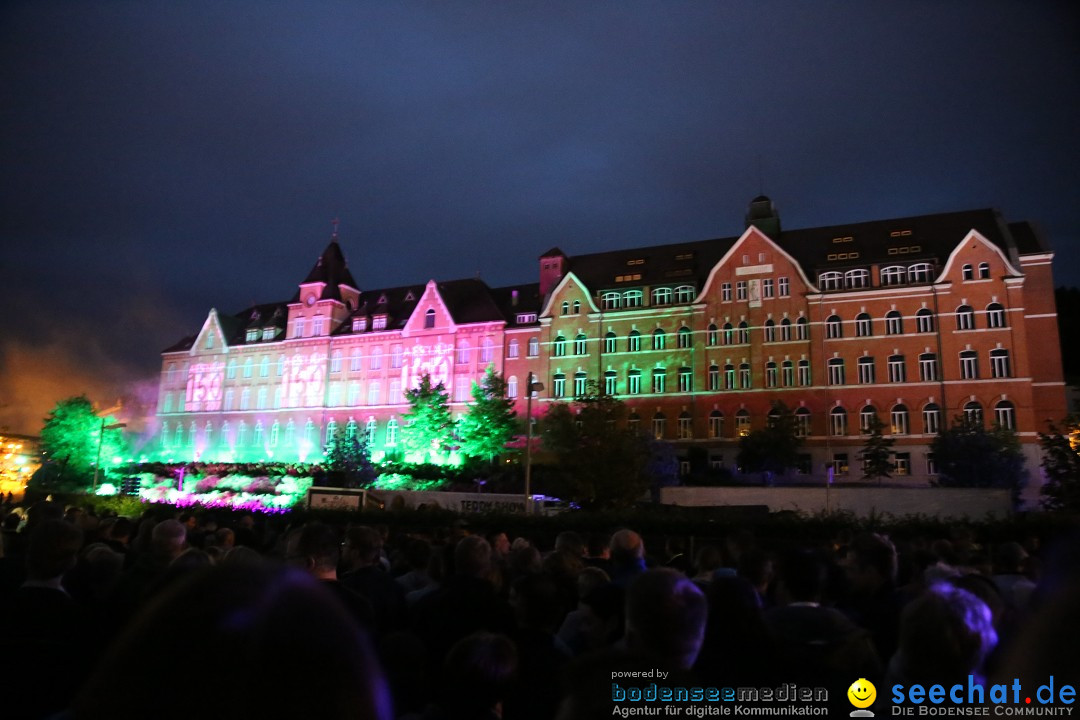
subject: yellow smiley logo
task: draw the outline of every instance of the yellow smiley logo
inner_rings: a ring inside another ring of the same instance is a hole
[[[847,695],[849,700],[854,707],[861,709],[867,708],[873,704],[876,698],[876,689],[874,685],[864,678],[861,678],[856,681],[848,688]]]

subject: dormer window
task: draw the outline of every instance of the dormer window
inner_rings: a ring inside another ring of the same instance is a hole
[[[273,340],[276,334],[277,327],[270,326],[263,329],[262,338],[264,341],[268,341]]]
[[[378,300],[378,304],[386,304],[388,301],[386,294],[384,293],[385,294],[381,294]]]
[[[208,349],[213,349],[214,345],[214,337],[212,332],[209,332],[206,336],[205,349],[210,350]]]
[[[352,328],[353,332],[363,332],[367,330],[367,318],[363,317],[353,318]]]
[[[313,320],[312,335],[318,337],[326,334],[325,327],[326,329],[326,319],[324,316],[316,315]]]
[[[678,303],[689,303],[693,301],[695,293],[693,287],[688,285],[680,286],[675,289],[675,301]]]
[[[372,326],[373,330],[385,330],[387,323],[387,315],[378,315],[373,318],[373,322]]]
[[[246,336],[245,338],[246,342],[255,342],[258,338],[258,330],[254,328],[246,330]]]
[[[656,288],[652,290],[652,304],[655,306],[667,305],[671,303],[672,291],[670,288]]]
[[[518,313],[517,316],[517,323],[520,324],[531,323],[536,322],[537,318],[537,313]]]

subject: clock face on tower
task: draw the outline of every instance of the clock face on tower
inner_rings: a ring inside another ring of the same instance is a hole
[[[308,306],[312,306],[315,302],[316,298],[314,294],[309,294],[306,298],[305,302]]]

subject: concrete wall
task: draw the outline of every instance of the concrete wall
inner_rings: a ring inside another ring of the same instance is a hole
[[[943,517],[982,519],[989,515],[1004,517],[1011,513],[1010,491],[996,489],[934,488],[833,487],[826,493],[825,487],[672,487],[661,489],[661,502],[670,505],[695,506],[767,505],[771,511],[794,511],[811,514],[828,510],[851,512],[860,517],[887,513],[897,516],[921,514]]]

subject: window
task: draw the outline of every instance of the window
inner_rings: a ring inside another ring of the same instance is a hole
[[[623,293],[624,306],[627,308],[641,307],[643,303],[643,292],[640,290],[628,290]]]
[[[360,348],[357,347],[352,349],[350,357],[350,365],[349,367],[350,371],[359,371],[362,367],[362,357]]]
[[[226,379],[235,379],[236,375],[236,363],[235,359],[230,359],[226,366]],[[170,367],[170,375],[174,368]],[[169,377],[169,381],[172,382],[172,377]]]
[[[917,332],[922,333],[930,333],[934,332],[934,324],[933,315],[930,310],[923,308],[916,312]]]
[[[633,369],[628,372],[628,394],[640,394],[641,390],[641,371],[637,369]]]
[[[795,430],[796,436],[805,438],[811,434],[811,427],[812,417],[808,408],[801,407],[796,410],[794,415],[795,423]]]
[[[856,337],[864,337],[872,335],[872,323],[870,315],[866,313],[861,313],[855,318]]]
[[[205,346],[206,350],[213,349],[214,345],[214,338],[212,330],[206,335]],[[257,329],[256,331],[257,335]]]
[[[280,424],[276,420],[271,427],[269,435],[269,445],[274,448],[278,445],[280,433]],[[256,434],[261,428],[261,423],[256,426]]]
[[[928,263],[918,263],[908,267],[908,282],[913,283],[926,283],[932,281],[933,267]]]
[[[970,264],[966,264],[962,266],[962,277],[964,281],[969,281],[973,279],[973,269]]]
[[[930,353],[924,353],[919,355],[920,381],[925,382],[937,381],[939,379],[936,354]]]
[[[873,384],[875,381],[875,367],[874,358],[865,356],[859,358],[857,363],[858,381],[861,384]]]
[[[382,368],[382,360],[383,352],[381,347],[376,347],[372,349],[369,366],[371,370],[378,370]]]
[[[655,368],[652,372],[652,393],[664,393],[666,384],[666,368]]]
[[[960,363],[961,379],[976,379],[979,377],[978,372],[978,356],[976,351],[972,350],[966,350],[959,353]]]
[[[236,447],[242,447],[246,445],[247,424],[242,419],[238,424],[236,436]]]
[[[350,382],[347,387],[346,404],[349,406],[355,406],[359,404],[360,392],[360,384],[357,382]]]
[[[606,292],[601,295],[601,308],[604,310],[609,310],[618,309],[621,305],[622,296],[620,292],[615,291],[613,292]]]
[[[162,413],[167,414],[172,412],[173,398],[172,393],[165,393],[163,402]],[[225,410],[232,410],[232,397],[233,389],[226,390],[225,399],[226,397],[225,406],[226,404]]]
[[[719,328],[712,322],[707,329],[707,346],[715,346],[718,344],[719,336]]]
[[[553,376],[552,391],[553,397],[558,398],[565,397],[565,375],[561,373],[557,373]]]
[[[719,438],[722,436],[723,428],[723,414],[718,410],[713,410],[708,417],[708,432],[710,438]]]
[[[711,391],[716,391],[720,389],[720,369],[718,365],[714,363],[709,365],[708,374],[708,389]]]
[[[325,317],[321,315],[316,315],[313,320],[312,335],[316,337],[325,335]]]
[[[686,349],[692,347],[692,332],[688,327],[682,326],[677,333],[677,346],[681,349]]]
[[[843,276],[840,272],[832,271],[824,272],[819,275],[819,286],[822,291],[829,291],[841,289],[843,281]]]
[[[766,278],[762,280],[762,298],[770,298],[774,297],[774,280],[771,278]]]
[[[749,435],[751,426],[751,418],[749,412],[744,408],[736,412],[735,421],[735,429],[737,437],[744,437]]]
[[[632,432],[637,433],[639,429],[640,423],[640,416],[635,412],[631,412],[627,419],[627,423],[628,429]]]
[[[898,476],[905,476],[909,475],[911,470],[910,459],[910,453],[904,452],[898,452],[894,454],[893,465],[893,473]]]
[[[829,384],[834,385],[844,385],[844,360],[841,358],[833,358],[828,361],[828,368]]]
[[[460,365],[470,363],[470,354],[471,348],[469,343],[463,340],[457,348],[456,353],[456,363]],[[564,348],[563,347],[565,353],[565,346]]]
[[[249,357],[245,359],[243,367],[243,378],[251,378],[253,373],[253,359]]]
[[[838,315],[830,315],[826,321],[826,337],[830,339],[842,338],[842,324]]]
[[[392,345],[390,349],[391,361],[390,366],[393,368],[400,368],[403,366],[404,356],[404,352],[402,344],[397,343]]]
[[[847,272],[845,276],[846,287],[853,289],[857,289],[869,287],[869,271],[865,269],[855,269]]]
[[[938,405],[934,403],[929,403],[923,407],[923,415],[924,433],[929,434],[937,434],[940,430],[940,409]]]
[[[748,323],[744,320],[739,323],[738,330],[738,344],[746,344],[750,343],[750,332]]]
[[[751,369],[749,363],[744,363],[739,364],[739,370],[741,388],[748,389],[752,387],[751,376]]]
[[[721,296],[722,302],[730,302],[732,299],[732,286],[730,282],[725,282],[721,284]]]
[[[776,362],[770,361],[765,364],[765,386],[769,388],[774,388],[778,386],[778,367]]]
[[[898,335],[903,334],[903,319],[900,312],[893,310],[886,313],[885,317],[886,335]]]
[[[684,411],[680,415],[678,419],[677,437],[681,440],[687,440],[692,439],[693,435],[692,426],[692,419],[689,413]]]
[[[877,418],[876,408],[873,406],[867,405],[869,406],[864,406],[860,412],[860,422],[859,426],[860,432],[865,433],[870,432],[873,425],[876,424]]]
[[[371,381],[368,387],[367,405],[376,405],[380,403],[381,389],[379,381]]]
[[[734,344],[734,336],[733,327],[730,322],[726,322],[723,327],[723,341],[724,345],[729,345]]]
[[[981,426],[983,423],[983,409],[980,403],[976,401],[970,401],[963,407],[963,414],[965,422],[971,425],[977,425]]]
[[[658,328],[653,332],[652,339],[652,350],[661,350],[665,349],[666,341],[666,334],[662,329]]]
[[[782,277],[784,276],[778,278],[778,289],[780,297],[790,297],[790,282],[788,277]]]
[[[748,294],[748,283],[744,280],[736,281],[736,300],[743,301],[747,300]]]
[[[842,436],[847,435],[847,412],[843,407],[837,406],[832,409],[830,413],[830,433],[835,436]]]
[[[246,342],[255,342],[258,338],[258,328],[250,328],[246,330],[245,339]],[[207,338],[208,343],[212,346],[212,336]]]
[[[990,351],[990,359],[991,363],[992,377],[997,378],[1004,378],[1011,377],[1009,355],[1009,350],[999,348]]]
[[[970,330],[974,329],[974,311],[969,305],[961,305],[956,310],[957,330]]]
[[[373,330],[384,330],[387,325],[387,316],[383,315],[378,315],[373,318]]]
[[[995,424],[1001,428],[1016,431],[1015,407],[1012,402],[1006,400],[1002,400],[995,405]]]
[[[627,350],[630,352],[636,352],[641,350],[641,339],[640,332],[636,330],[632,330],[627,337]]]
[[[575,338],[573,348],[575,355],[585,355],[587,351],[586,346],[587,336],[580,332]]]
[[[337,382],[333,382],[329,384],[327,399],[327,407],[334,407],[340,405],[341,391],[341,383]]]
[[[267,401],[267,387],[260,387],[257,392],[256,405],[256,409],[261,410],[266,409]]]
[[[340,350],[336,350],[331,354],[330,373],[337,373],[341,371],[342,363],[342,353]],[[260,374],[266,377],[266,373],[262,372],[262,368],[260,368]],[[264,364],[268,364],[267,360],[264,356]]]
[[[508,342],[507,351],[507,358],[519,358],[519,341],[516,339],[512,339]]]
[[[691,368],[687,367],[681,367],[678,372],[678,382],[679,392],[693,392],[693,376]]]
[[[387,402],[392,404],[402,402],[404,398],[402,391],[402,382],[400,378],[395,378],[390,380],[388,391],[388,398]]]
[[[907,275],[906,269],[901,266],[889,266],[881,269],[880,274],[880,281],[882,286],[898,285],[904,283]]]
[[[307,446],[310,447],[314,446],[315,436],[315,426],[312,420],[308,419],[305,425],[304,440]]]
[[[574,393],[575,397],[581,397],[587,394],[587,372],[579,371],[574,374]]]
[[[780,339],[783,343],[791,340],[791,321],[786,317],[781,320],[780,327]]]
[[[979,274],[980,279],[990,279],[990,267],[988,263],[984,262],[979,264],[978,268]]]
[[[781,365],[781,382],[784,387],[793,387],[795,383],[794,380],[794,363],[789,360],[784,360]]]
[[[732,390],[737,388],[736,381],[735,369],[734,365],[729,363],[725,365],[724,374],[725,381],[724,385],[726,390]]]
[[[604,353],[612,353],[617,352],[617,335],[613,332],[608,332],[605,337],[604,348]]]
[[[561,334],[555,338],[553,345],[553,355],[557,357],[562,357],[566,355],[566,340]]]
[[[370,442],[374,442],[377,429],[377,422],[374,417],[370,417],[366,424],[366,436]]]
[[[581,304],[579,300],[574,300],[572,304],[572,311],[575,316],[580,313]]]
[[[614,370],[609,370],[604,373],[604,393],[607,395],[615,395],[617,391],[617,374]]]
[[[518,381],[516,376],[510,376],[507,380],[507,397],[514,400],[518,395]]]
[[[656,439],[663,439],[666,429],[666,418],[664,414],[658,411],[654,416],[652,422],[653,434]]]
[[[798,362],[798,368],[799,386],[807,386],[811,385],[811,372],[809,360],[803,359]]]
[[[363,317],[353,318],[352,328],[353,332],[362,332],[366,330],[367,324],[367,318]]]
[[[570,306],[568,301],[563,301],[561,305],[561,315],[568,315]]]
[[[358,426],[354,419],[350,418],[346,425],[346,434],[345,432],[346,439],[353,439],[356,435],[357,430]]]
[[[775,323],[771,318],[765,322],[763,333],[763,342],[775,342]]]
[[[906,382],[906,372],[905,359],[903,355],[892,355],[888,357],[888,377],[890,383],[902,383]]]
[[[527,352],[529,357],[535,357],[539,355],[539,339],[535,337],[529,337],[527,345]]]
[[[653,305],[667,305],[671,303],[672,295],[672,290],[669,288],[656,288],[652,290],[652,299],[651,301]]]
[[[428,309],[425,313],[424,325],[424,329],[431,329],[435,328],[436,317],[436,313],[434,309]]]
[[[294,322],[294,327],[293,338],[301,338],[304,336],[305,328],[305,318],[301,317],[297,317]]]
[[[986,309],[987,327],[992,328],[1001,328],[1005,327],[1005,311],[1003,306],[998,303],[990,303]]]
[[[800,317],[796,322],[796,335],[798,340],[809,340],[809,323],[806,317]]]
[[[679,303],[689,303],[693,301],[695,294],[694,288],[692,286],[684,285],[676,288],[675,291],[675,300]]]

